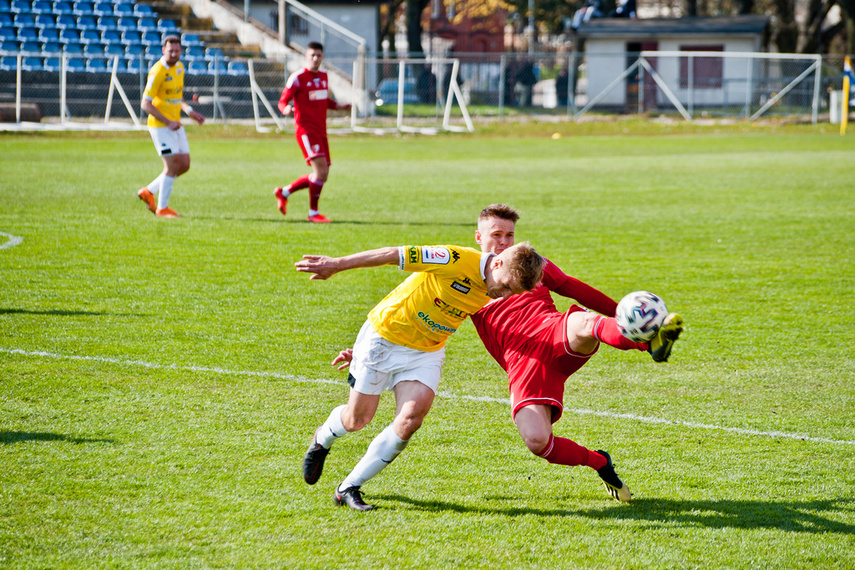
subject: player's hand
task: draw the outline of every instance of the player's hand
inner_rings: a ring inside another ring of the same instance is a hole
[[[205,121],[205,117],[199,113],[195,111],[191,111],[189,114],[190,117],[197,122],[198,125],[202,125]]]
[[[171,131],[175,131],[182,127],[180,121],[168,121],[167,126]]]
[[[331,365],[334,366],[341,364],[336,368],[339,370],[343,370],[349,367],[353,357],[353,349],[346,349],[341,351],[340,351],[339,355],[332,361]]]
[[[291,104],[287,104],[283,106],[279,106],[279,108],[281,112],[284,116],[290,116],[293,110],[293,106]]]
[[[342,104],[344,105],[339,105],[339,110],[346,111],[350,111],[352,108],[352,104]]]
[[[302,260],[295,263],[295,267],[298,272],[306,272],[315,274],[310,277],[311,280],[320,279],[324,280],[339,272],[335,265],[335,259],[328,256],[308,255],[304,255]]]

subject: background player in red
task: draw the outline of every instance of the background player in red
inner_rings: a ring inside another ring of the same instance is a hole
[[[508,374],[513,420],[528,449],[534,454],[552,463],[571,466],[585,465],[597,471],[610,495],[618,501],[630,502],[630,491],[617,475],[609,454],[603,450],[592,451],[568,439],[554,436],[552,426],[563,414],[564,382],[594,355],[602,342],[622,350],[648,351],[656,362],[665,362],[683,327],[682,317],[671,313],[652,341],[643,343],[630,341],[621,334],[614,319],[617,303],[602,292],[564,273],[546,258],[542,283],[531,292],[492,301],[470,318],[487,350]],[[508,205],[494,204],[484,209],[479,216],[475,237],[484,252],[499,253],[514,244],[516,223],[519,213]],[[574,303],[564,314],[557,309],[551,295],[552,291],[575,300],[581,304],[602,314],[595,314]],[[332,362],[346,368],[350,350],[345,350]]]
[[[339,104],[330,97],[327,73],[319,70],[324,57],[322,43],[310,42],[305,53],[307,68],[290,75],[278,103],[279,110],[286,116],[294,112],[296,127],[296,138],[306,160],[312,169],[312,173],[301,177],[284,187],[277,187],[274,192],[278,202],[278,208],[284,216],[287,212],[287,206],[289,194],[308,187],[310,200],[308,222],[327,223],[331,221],[318,211],[319,199],[323,186],[327,179],[331,162],[326,128],[327,110],[350,110],[351,104]]]

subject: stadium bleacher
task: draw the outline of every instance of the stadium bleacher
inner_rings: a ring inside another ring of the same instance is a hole
[[[79,72],[104,73],[112,70],[112,57],[120,56],[119,72],[138,74],[160,57],[162,37],[167,34],[182,35],[183,59],[190,74],[212,74],[245,75],[249,72],[246,63],[239,61],[232,62],[219,48],[206,46],[195,33],[183,34],[174,20],[160,17],[151,5],[131,0],[0,0],[0,50],[2,54],[2,70],[17,69],[17,58],[12,55],[19,53],[24,57],[20,67],[26,71],[58,71],[61,67],[61,54],[68,56],[68,71]]]

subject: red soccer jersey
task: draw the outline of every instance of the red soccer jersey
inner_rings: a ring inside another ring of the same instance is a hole
[[[328,77],[325,71],[312,72],[306,68],[290,75],[278,103],[281,112],[287,104],[293,100],[294,113],[297,129],[314,134],[326,135],[326,129],[327,109],[338,109],[338,104],[329,97]]]
[[[576,279],[565,274],[554,264],[546,260],[544,267],[542,284],[530,292],[492,301],[479,311],[470,317],[483,343],[488,351],[503,369],[507,370],[507,356],[521,346],[544,326],[549,326],[555,321],[544,318],[553,314],[560,314],[552,298],[550,291],[575,300],[584,306],[606,316],[614,317],[617,306],[616,301],[594,288]]]

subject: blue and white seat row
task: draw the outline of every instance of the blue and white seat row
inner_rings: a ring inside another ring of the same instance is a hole
[[[108,15],[117,13],[126,14],[132,14],[139,10],[139,15],[147,15],[153,12],[150,6],[143,4],[136,4],[134,0],[89,0],[76,2],[72,0],[0,0],[0,13],[27,14],[69,14],[88,15],[95,14]]]
[[[191,61],[188,66],[188,75],[212,75],[216,73],[223,75],[240,76],[247,75],[248,69],[244,62],[226,62],[220,60],[208,63],[202,61]],[[68,58],[67,63],[67,71],[72,72],[107,73],[112,72],[113,59],[102,58]],[[21,71],[47,71],[56,72],[61,71],[61,57],[42,58],[33,56],[22,57]],[[139,59],[119,59],[117,71],[121,73],[138,73],[146,71],[156,59],[147,59],[143,61]],[[0,57],[0,71],[9,71],[17,69],[17,57],[11,56]]]
[[[162,33],[179,33],[180,29],[174,21],[153,16],[148,17],[86,16],[62,15],[56,16],[48,14],[33,15],[29,14],[19,14],[15,15],[0,13],[0,28],[21,29],[73,29],[82,30],[155,31]]]

